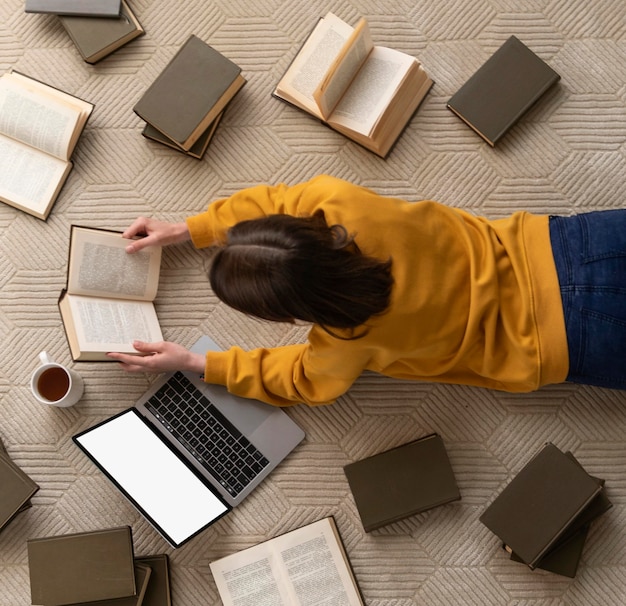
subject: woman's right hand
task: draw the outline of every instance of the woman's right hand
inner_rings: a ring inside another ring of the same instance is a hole
[[[135,253],[148,246],[163,246],[176,243],[184,242],[190,239],[190,234],[186,222],[172,223],[144,217],[138,217],[122,234],[124,238],[132,239],[139,236],[139,238],[132,241],[125,249],[127,253]]]

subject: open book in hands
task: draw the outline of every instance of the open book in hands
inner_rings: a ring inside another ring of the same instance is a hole
[[[379,155],[385,157],[426,95],[433,83],[417,59],[397,50],[373,45],[367,23],[363,18],[354,28],[329,12],[317,24],[274,90],[274,95],[317,117],[334,129]]]
[[[0,177],[0,200],[23,211],[42,219],[46,219],[72,167],[71,155],[94,106],[90,103],[17,72],[8,72],[0,77],[0,163],[2,170]]]
[[[67,285],[59,298],[59,306],[73,361],[111,361],[106,354],[111,351],[138,354],[132,345],[134,340],[153,342],[164,340],[162,334],[153,301],[157,293],[160,269],[161,247],[147,247],[136,253],[129,254],[124,250],[130,241],[117,232],[73,225],[71,230]]]

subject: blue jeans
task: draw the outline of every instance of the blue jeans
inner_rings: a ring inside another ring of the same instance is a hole
[[[550,217],[550,235],[563,303],[570,362],[568,381],[618,389],[626,389],[626,210],[608,210],[577,215],[570,217]]]

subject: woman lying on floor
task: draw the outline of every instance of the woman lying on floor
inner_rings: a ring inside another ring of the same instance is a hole
[[[312,323],[306,344],[248,350],[238,348],[199,355],[171,342],[133,344],[145,357],[110,353],[129,372],[184,370],[203,374],[206,382],[224,384],[231,392],[281,406],[302,402],[313,405],[330,403],[345,392],[365,369],[404,379],[472,385],[514,392],[533,391],[547,384],[568,381],[626,389],[626,210],[600,211],[565,218],[517,212],[505,219],[489,220],[431,201],[410,202],[384,196],[330,176],[321,176],[294,186],[255,186],[210,204],[207,211],[176,224],[140,217],[125,231],[124,237],[146,236],[127,245],[130,255],[148,245],[166,245],[190,240],[196,248],[215,247],[208,279],[216,295],[232,308],[264,320]]]

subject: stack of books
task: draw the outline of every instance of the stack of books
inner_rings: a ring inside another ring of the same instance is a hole
[[[11,460],[1,441],[0,442],[0,485],[2,488],[0,492],[0,532],[18,514],[32,506],[30,499],[39,489],[38,485]]]
[[[553,444],[547,443],[521,470],[480,516],[480,521],[503,541],[503,546],[512,560],[526,564],[532,570],[538,568],[573,578],[576,572],[591,522],[609,509],[612,505],[606,494],[603,480],[588,474],[570,451],[564,453]]]
[[[125,0],[91,0],[87,3],[83,0],[25,0],[25,13],[39,13],[56,14],[85,62],[94,64],[129,42],[146,32]]]
[[[167,554],[139,557],[134,556],[131,527],[125,526],[101,530],[29,539],[27,545],[32,604],[43,604],[47,606],[80,605],[95,603],[99,606],[171,606],[169,560]]]
[[[147,123],[142,133],[145,137],[159,142],[169,147],[198,159],[202,158],[214,134],[227,105],[246,82],[237,65],[195,35],[191,35],[133,107],[135,113]]]

